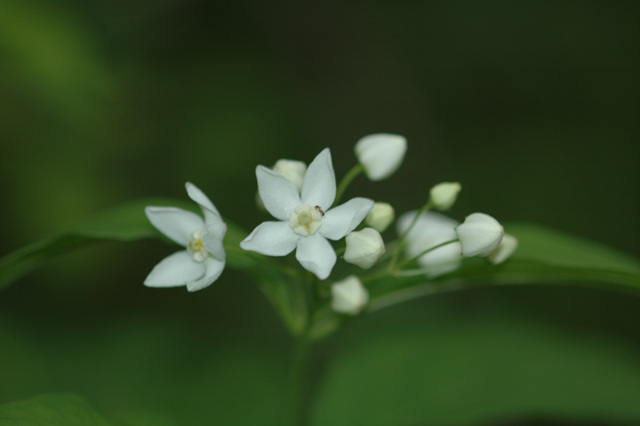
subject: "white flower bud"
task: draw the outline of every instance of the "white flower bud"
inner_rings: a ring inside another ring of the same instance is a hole
[[[450,209],[454,204],[461,189],[461,185],[457,182],[443,182],[432,187],[430,191],[430,199],[434,207],[439,210],[444,211]]]
[[[481,213],[474,213],[466,217],[465,221],[455,229],[461,244],[462,255],[466,257],[479,256],[489,256],[498,246],[503,238],[504,232],[503,228],[497,220],[487,214]]]
[[[373,207],[365,218],[365,224],[373,228],[379,232],[384,232],[388,227],[395,219],[395,212],[393,208],[389,203],[379,202],[375,202]]]
[[[296,186],[299,192],[301,190],[302,184],[306,171],[307,167],[304,162],[294,160],[280,159],[274,164],[273,170],[281,174],[293,182]]]
[[[332,298],[331,306],[334,311],[341,313],[353,315],[357,315],[366,305],[368,303],[369,297],[367,290],[363,287],[360,281],[357,277],[352,275],[341,281],[333,284],[331,288]]]
[[[492,252],[488,257],[489,261],[494,264],[499,264],[503,262],[514,253],[517,248],[518,244],[518,240],[513,236],[509,234],[504,234],[503,238],[497,249]]]
[[[398,169],[404,158],[407,148],[407,144],[406,140],[403,136],[384,133],[368,135],[362,138],[355,144],[355,152],[359,162],[364,166],[367,176],[373,181],[377,181],[382,180],[388,177]]]
[[[439,213],[430,211],[421,214],[414,226],[405,239],[408,258],[412,258],[435,246],[457,238],[455,229],[459,222]],[[459,268],[462,259],[460,242],[456,242],[442,246],[419,257],[418,263],[425,268],[425,272],[428,277],[436,277],[453,271]],[[403,214],[397,221],[398,234],[402,235],[416,216],[417,210]]]
[[[370,269],[375,263],[385,252],[384,242],[379,232],[372,228],[364,228],[363,230],[349,233],[346,237],[346,250],[344,256],[345,261],[359,266],[364,269]]]

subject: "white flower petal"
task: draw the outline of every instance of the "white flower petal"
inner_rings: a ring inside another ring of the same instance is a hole
[[[281,159],[274,164],[273,171],[277,172],[281,174],[293,182],[296,186],[299,192],[301,189],[305,173],[307,169],[307,165],[303,162],[295,160]]]
[[[190,240],[193,232],[203,229],[205,226],[204,221],[197,214],[175,207],[161,207],[149,206],[145,208],[145,212],[150,222],[155,227],[165,235],[177,243],[185,247]]]
[[[288,220],[291,212],[299,205],[301,204],[298,190],[294,183],[283,175],[263,166],[256,167],[256,174],[258,185],[259,195],[266,209],[271,215],[280,220]]]
[[[214,205],[206,195],[197,187],[193,184],[188,181],[185,185],[189,197],[198,204],[201,208],[207,222],[209,221],[209,216],[213,213],[219,217],[221,216],[219,212]]]
[[[319,279],[323,280],[327,278],[336,262],[337,258],[334,250],[329,242],[320,235],[316,234],[308,237],[303,237],[299,240],[296,252],[296,258],[305,269],[315,274]]]
[[[356,228],[368,214],[372,208],[374,203],[372,200],[358,197],[351,200],[326,212],[319,232],[325,237],[333,240],[337,240],[342,238]]]
[[[294,233],[288,222],[280,222],[271,221],[264,222],[254,229],[251,234],[240,243],[241,249],[257,252],[264,255],[273,256],[284,256],[292,252],[296,247],[300,236]]]
[[[186,284],[188,292],[193,292],[207,287],[217,280],[223,271],[225,265],[225,261],[216,259],[211,257],[207,257],[203,262],[205,270],[205,276],[200,279],[196,281],[189,282]]]
[[[207,225],[207,233],[202,238],[203,244],[207,251],[213,255],[217,260],[225,260],[226,254],[224,249],[223,240],[227,230],[227,225],[220,221],[218,223]]]
[[[317,155],[307,169],[302,186],[301,195],[302,204],[308,204],[312,206],[318,206],[324,211],[328,210],[333,203],[336,193],[336,180],[329,148],[325,148],[322,152]]]
[[[193,261],[188,251],[182,250],[171,255],[165,258],[155,266],[147,277],[144,282],[145,286],[152,287],[168,287],[183,286],[190,282],[200,279],[205,273],[205,268],[204,264]]]

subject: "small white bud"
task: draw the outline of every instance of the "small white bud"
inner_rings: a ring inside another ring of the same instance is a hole
[[[408,257],[412,258],[435,246],[458,238],[455,229],[459,222],[440,213],[429,211],[421,214],[405,241]],[[462,259],[460,242],[456,242],[442,246],[419,257],[418,263],[425,268],[425,272],[428,277],[436,277],[453,271],[459,268]],[[398,233],[402,235],[416,216],[417,211],[411,211],[400,216],[397,222]]]
[[[341,313],[352,315],[357,315],[365,307],[369,300],[369,295],[367,291],[362,285],[360,281],[357,277],[352,275],[341,281],[333,284],[331,288],[332,298],[331,306],[334,311]]]
[[[372,228],[365,228],[360,231],[352,232],[346,236],[346,250],[344,256],[345,261],[356,265],[364,269],[370,269],[385,252],[384,242],[379,232]]]
[[[281,174],[293,182],[296,186],[299,192],[301,190],[302,184],[306,171],[307,167],[304,162],[294,160],[280,159],[274,164],[273,170]]]
[[[462,255],[466,257],[479,256],[489,256],[498,246],[503,238],[504,232],[503,228],[497,220],[487,214],[481,213],[474,213],[466,217],[465,221],[455,229],[461,244]]]
[[[365,224],[373,228],[379,232],[384,232],[388,227],[395,219],[395,212],[393,208],[389,203],[379,202],[375,202],[373,207],[365,218]]]
[[[443,182],[432,187],[430,191],[430,199],[434,207],[439,210],[444,211],[450,209],[454,204],[461,189],[460,183],[456,182]]]
[[[499,245],[497,249],[492,252],[488,257],[489,261],[494,264],[499,264],[503,262],[514,253],[517,248],[518,244],[518,240],[513,236],[509,234],[504,234],[503,238]]]
[[[407,144],[406,140],[403,136],[397,135],[380,133],[366,136],[360,139],[355,146],[355,152],[359,162],[363,165],[367,176],[373,181],[383,180],[391,175],[398,169],[404,158],[407,148]]]

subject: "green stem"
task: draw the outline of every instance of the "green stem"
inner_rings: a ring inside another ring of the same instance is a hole
[[[443,246],[457,242],[459,242],[459,239],[455,238],[457,239],[450,240],[436,245],[430,248],[425,250],[419,254],[409,259],[404,261],[397,265],[398,270],[399,269],[408,264],[418,259],[424,255]]]
[[[281,270],[288,275],[293,278],[298,279],[302,278],[303,276],[298,270],[290,267],[280,262],[273,261],[267,257],[254,252],[248,251],[235,246],[229,245],[224,245],[225,251],[238,253],[251,258],[258,262],[269,266]]]
[[[305,403],[308,396],[307,391],[307,368],[309,361],[309,356],[310,342],[308,334],[309,327],[306,327],[304,331],[296,337],[292,356],[290,373],[287,418],[286,424],[293,426],[298,426],[304,424],[305,416]]]
[[[354,178],[364,171],[363,167],[359,162],[346,174],[340,183],[337,188],[335,200],[333,206],[337,205],[339,202],[345,191]]]

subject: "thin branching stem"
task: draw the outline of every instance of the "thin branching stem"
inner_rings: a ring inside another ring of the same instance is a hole
[[[429,210],[432,206],[431,200],[429,201],[421,208],[405,231],[402,234],[398,240],[390,263],[389,268],[392,271],[396,269],[396,264],[400,253],[403,248],[405,239],[417,222],[420,216],[425,212]]]
[[[417,255],[398,264],[397,267],[399,269],[417,260],[424,255],[441,247],[454,243],[459,242],[459,239],[455,238],[457,239],[450,240],[436,245],[430,248],[425,250]]]
[[[359,162],[347,173],[339,184],[337,188],[335,200],[333,205],[337,205],[349,185],[353,180],[357,176],[364,171],[363,167]]]

